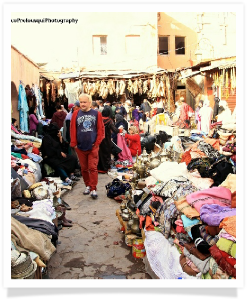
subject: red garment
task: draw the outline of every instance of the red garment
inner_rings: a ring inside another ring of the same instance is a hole
[[[232,194],[231,192],[231,208],[236,208],[236,192],[235,190]]]
[[[33,145],[32,153],[38,155],[40,154],[40,152],[38,148],[34,146]]]
[[[186,103],[183,102],[181,106],[180,114],[179,119],[183,121],[188,120],[190,119],[189,114],[190,113],[194,113],[193,109]]]
[[[129,135],[131,134],[125,134],[125,138],[127,141],[128,146],[131,152],[132,157],[137,155],[137,151],[139,156],[140,154],[141,156],[141,146],[140,135],[138,134]]]
[[[220,252],[222,255],[226,260],[226,261],[234,267],[236,264],[236,259],[227,253],[221,250],[220,251]]]
[[[30,159],[27,155],[23,154],[21,154],[22,159]]]
[[[76,121],[77,115],[79,110],[77,110],[73,112],[71,120],[70,129],[70,133],[71,137],[70,146],[73,147],[77,146],[77,130]],[[99,146],[101,142],[105,137],[105,129],[102,118],[102,114],[98,111],[97,124],[97,136],[94,146]]]
[[[78,156],[81,168],[81,172],[85,185],[90,187],[90,190],[97,190],[98,176],[98,172],[97,168],[99,156],[98,154],[99,148],[94,146],[91,150],[85,151],[79,150],[81,149],[75,148],[75,149]]]
[[[186,163],[187,166],[191,161],[192,160],[190,152],[191,152],[191,148],[190,150],[184,152],[182,156],[181,163],[184,162]]]
[[[98,182],[98,171],[97,169],[99,157],[98,150],[99,152],[99,146],[105,136],[105,130],[104,125],[102,119],[102,114],[98,111],[97,124],[97,136],[96,140],[92,149],[87,151],[83,151],[77,148],[75,148],[77,154],[80,162],[82,176],[84,181],[85,185],[90,187],[91,190],[95,190]],[[77,144],[77,127],[76,122],[77,114],[79,110],[73,112],[71,120],[70,129],[70,134],[71,138],[70,145],[73,149]]]
[[[152,218],[151,217],[147,215],[146,218],[146,220],[145,227],[147,231],[154,231],[154,229],[155,231],[154,226],[152,222]],[[140,228],[141,230],[141,227]]]
[[[155,116],[157,113],[157,108],[153,108],[151,117]]]
[[[66,112],[62,111],[58,111],[54,113],[51,120],[51,123],[55,122],[55,124],[56,122],[60,130],[63,126],[63,125],[66,115],[67,115]]]
[[[236,269],[228,262],[227,258],[226,258],[222,255],[222,251],[215,245],[213,245],[213,246],[209,248],[210,253],[215,260],[217,264],[218,264],[220,268],[230,276],[233,276],[235,279],[236,277]]]
[[[176,226],[176,232],[186,234],[187,233],[182,226]]]

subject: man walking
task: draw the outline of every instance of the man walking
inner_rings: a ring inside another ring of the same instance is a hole
[[[104,125],[102,119],[102,114],[98,111],[91,109],[92,99],[90,95],[86,94],[79,95],[80,109],[74,112],[71,119],[71,139],[70,146],[75,148],[80,162],[81,168],[81,172],[86,188],[83,194],[87,195],[88,193],[93,199],[97,199],[98,196],[96,192],[97,188],[98,178],[98,172],[97,168],[99,156],[98,154],[99,150],[99,146],[101,142],[104,138]]]

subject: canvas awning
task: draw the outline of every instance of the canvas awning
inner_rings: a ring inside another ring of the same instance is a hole
[[[202,88],[197,84],[193,78],[187,78],[186,82],[186,86],[193,96],[194,97],[195,97],[199,94],[202,93]]]

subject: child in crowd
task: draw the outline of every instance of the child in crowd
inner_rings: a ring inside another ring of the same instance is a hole
[[[141,146],[140,135],[138,134],[138,130],[136,126],[130,126],[129,130],[129,134],[126,134],[124,135],[127,142],[127,144],[130,150],[132,157],[135,157],[137,154],[138,152],[138,156],[141,155]]]

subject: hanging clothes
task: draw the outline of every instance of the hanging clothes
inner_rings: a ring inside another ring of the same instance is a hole
[[[27,132],[29,132],[28,125],[28,118],[27,114],[29,110],[27,102],[26,94],[24,86],[21,83],[19,86],[18,104],[18,110],[20,114],[20,130]]]
[[[71,82],[65,83],[66,87],[65,92],[65,94],[68,99],[68,104],[73,104],[78,100],[79,96],[79,95],[82,91],[82,86],[81,81],[77,81],[75,82]]]
[[[36,85],[34,85],[34,91],[36,99],[37,112],[36,113],[39,120],[41,119],[43,115],[42,102],[42,95],[40,90],[38,86]]]
[[[56,100],[57,95],[57,91],[55,83],[52,82],[51,85],[51,98],[54,103]]]

